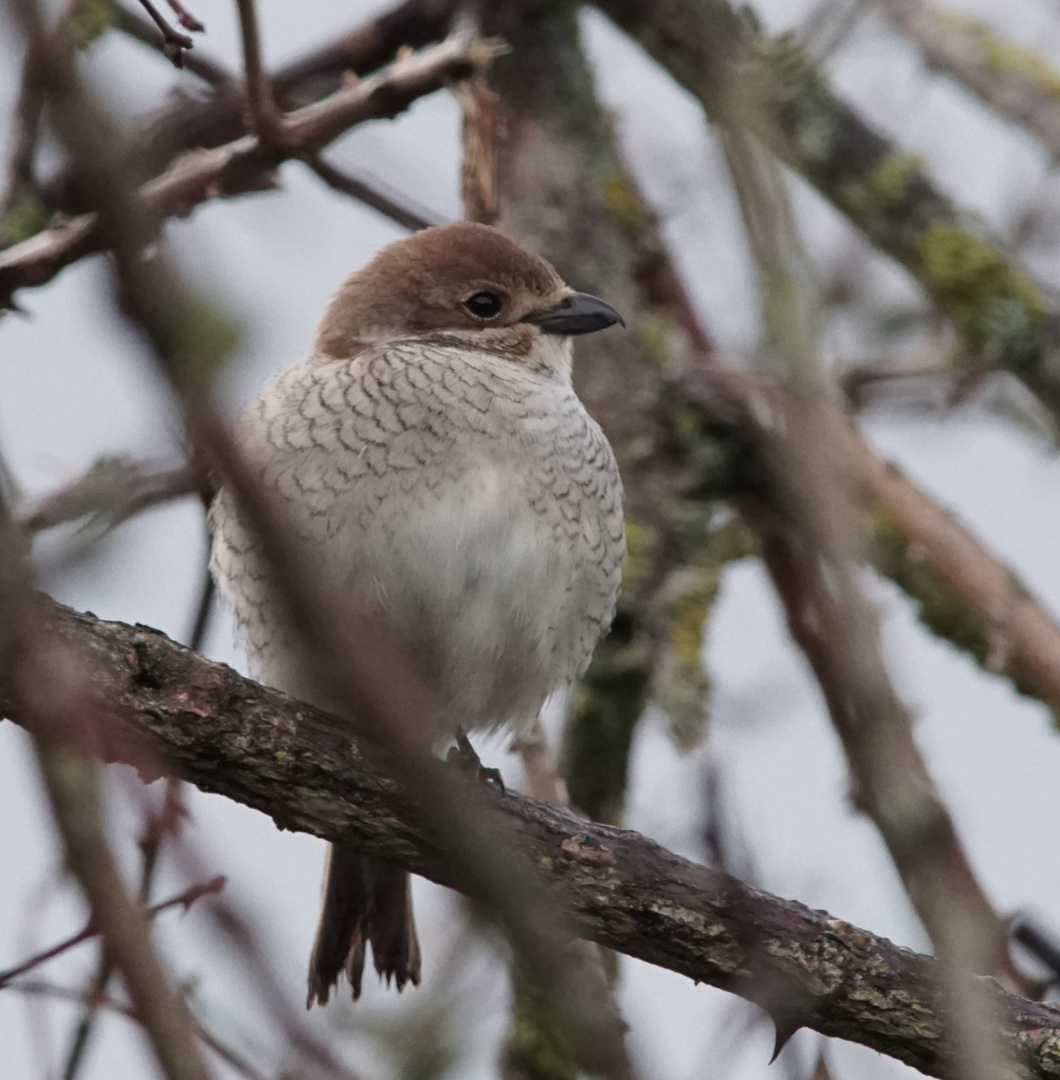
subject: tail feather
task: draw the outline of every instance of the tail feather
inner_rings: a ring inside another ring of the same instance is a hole
[[[412,913],[410,878],[406,871],[366,858],[350,845],[340,843],[332,845],[327,869],[323,909],[309,968],[307,1008],[315,1003],[326,1004],[343,970],[349,980],[354,1001],[360,996],[367,944],[371,944],[376,971],[389,983],[393,979],[399,991],[408,983],[419,984],[421,967],[419,947]]]

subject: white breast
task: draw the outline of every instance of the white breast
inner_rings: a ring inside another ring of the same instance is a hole
[[[305,557],[333,589],[376,597],[439,689],[450,722],[471,727],[531,720],[549,694],[582,672],[613,613],[624,552],[620,481],[610,448],[565,379],[489,354],[449,347],[394,343],[348,361],[307,361],[275,377],[246,415],[242,436],[251,457],[302,537]],[[278,617],[257,545],[242,526],[229,494],[221,492],[210,514],[215,536],[212,563],[222,594],[232,603],[258,676],[295,694],[314,697],[292,641]]]

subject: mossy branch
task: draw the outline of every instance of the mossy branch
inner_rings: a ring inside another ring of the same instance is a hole
[[[497,794],[491,805],[517,839],[519,860],[543,882],[586,939],[757,1002],[785,1023],[856,1041],[935,1076],[947,1075],[948,1064],[935,998],[936,963],[826,914],[751,888],[729,876],[684,860],[636,833],[593,823],[524,797]],[[458,890],[473,888],[395,784],[374,766],[340,720],[245,679],[224,665],[207,661],[150,628],[103,621],[39,597],[37,611],[63,670],[90,671],[98,715],[106,718],[94,746],[108,760],[123,760],[172,774],[268,815],[279,826],[333,840],[355,840],[368,853]],[[1019,1077],[1060,1077],[1060,1009],[996,992],[1009,1024],[1008,1042],[1020,1060]],[[0,715],[21,719],[8,690],[0,680]]]
[[[698,98],[711,119],[724,126],[749,84],[766,106],[754,133],[858,227],[872,244],[904,266],[953,325],[959,337],[959,360],[974,370],[1001,368],[1019,376],[1055,414],[1060,416],[1060,366],[1054,362],[1060,334],[1060,315],[1055,301],[1018,267],[974,218],[938,189],[918,156],[902,150],[876,131],[832,91],[823,72],[790,35],[768,36],[748,17],[723,0],[597,0],[596,6],[639,43],[674,79]]]

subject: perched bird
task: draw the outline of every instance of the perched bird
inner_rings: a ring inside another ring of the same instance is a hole
[[[303,557],[329,590],[375,600],[434,688],[452,729],[519,728],[534,719],[548,696],[581,675],[613,615],[625,550],[620,476],[610,446],[571,388],[572,336],[597,331],[622,320],[611,305],[567,286],[550,265],[489,226],[465,223],[434,227],[387,246],[343,283],[327,307],[309,356],[273,377],[241,419],[240,438],[249,460],[297,535]],[[323,911],[310,965],[308,1002],[325,1004],[343,969],[358,997],[368,943],[378,972],[399,987],[420,980],[420,960],[407,872],[364,858],[352,844],[335,843],[327,868]],[[212,569],[246,644],[255,675],[269,684],[325,707],[297,639],[283,619],[262,553],[229,491],[222,488],[211,507]]]

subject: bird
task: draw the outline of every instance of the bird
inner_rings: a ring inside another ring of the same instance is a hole
[[[467,730],[519,730],[534,722],[548,697],[580,677],[614,614],[626,552],[622,484],[611,446],[572,388],[572,338],[624,323],[614,306],[568,286],[550,264],[490,225],[462,222],[428,228],[385,246],[343,282],[327,305],[308,356],[274,375],[238,419],[236,436],[253,474],[283,515],[308,566],[331,595],[372,599],[436,693],[446,730],[430,734],[436,740]],[[360,994],[368,944],[379,976],[399,989],[421,982],[421,962],[407,871],[362,856],[354,843],[333,842],[325,874],[323,908],[310,962],[307,1005],[325,1005],[344,971],[356,1001]],[[289,627],[259,541],[230,489],[222,484],[210,507],[211,570],[245,645],[252,675],[298,698],[330,709],[294,630]]]

